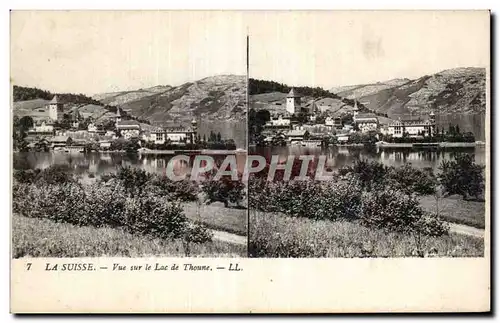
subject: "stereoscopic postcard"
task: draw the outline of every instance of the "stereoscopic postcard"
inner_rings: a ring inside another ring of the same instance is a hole
[[[15,10],[10,13],[11,173],[11,313],[355,313],[390,312],[490,312],[491,199],[490,162],[490,11],[474,11],[57,11]]]

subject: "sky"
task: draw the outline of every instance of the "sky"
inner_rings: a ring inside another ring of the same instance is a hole
[[[468,12],[398,11],[377,12],[373,11],[314,11],[301,13],[283,12],[255,13],[259,18],[250,25],[250,75],[255,78],[272,80],[294,85],[320,86],[328,89],[335,86],[370,83],[398,78],[414,78],[456,67],[489,67],[489,12],[485,11]]]
[[[126,11],[60,11],[18,11],[11,14],[11,83],[18,85],[33,86],[57,92],[76,92],[88,94],[143,88],[158,85],[177,85],[209,76],[225,74],[246,75],[246,27],[241,13],[216,11],[212,12]]]
[[[13,11],[11,15],[11,84],[33,86],[56,92],[75,92],[89,94],[144,88],[159,85],[176,85],[214,75],[229,74],[245,75],[246,71],[246,34],[250,34],[250,77],[278,81],[293,85],[321,86],[328,89],[335,86],[369,83],[397,78],[414,78],[455,67],[489,67],[489,13],[485,11],[468,12],[398,11],[375,12],[371,11],[250,11],[245,12],[225,11],[30,11]]]

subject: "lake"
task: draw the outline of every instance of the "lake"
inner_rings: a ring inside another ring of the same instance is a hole
[[[165,174],[167,165],[174,155],[141,154],[136,155],[121,153],[75,153],[53,152],[18,152],[13,154],[13,169],[34,169],[38,168],[43,169],[53,165],[68,165],[74,174],[79,174],[92,173],[95,175],[100,175],[115,172],[119,166],[128,166],[143,169],[149,172],[159,174]],[[191,169],[185,162],[180,161],[174,165],[174,171],[177,175]],[[246,160],[246,154],[236,154],[236,161],[239,169],[242,173]],[[217,154],[212,156],[216,162],[221,162],[225,159],[226,155]],[[191,155],[191,163],[195,156]]]
[[[259,147],[250,149],[250,154],[258,154],[266,157],[266,160],[270,160],[270,155],[280,155],[280,161],[285,162],[288,155],[292,155],[296,156],[303,155],[326,155],[328,160],[327,164],[333,169],[337,169],[347,165],[351,165],[355,160],[364,159],[378,161],[387,166],[400,166],[406,163],[410,163],[417,168],[424,168],[431,167],[436,171],[439,167],[441,161],[453,159],[457,153],[464,153],[473,155],[476,163],[483,165],[486,163],[486,147],[458,148],[447,148],[436,150],[410,148],[354,147],[331,147],[325,148],[315,147],[288,146],[284,147]]]
[[[446,148],[438,150],[431,150],[411,148],[353,147],[335,147],[323,148],[293,146],[289,147],[265,147],[251,148],[250,153],[264,156],[270,159],[270,155],[279,155],[284,162],[289,154],[297,156],[302,155],[326,155],[329,161],[328,163],[334,170],[346,165],[351,165],[354,160],[365,159],[379,161],[388,166],[399,166],[410,162],[414,167],[421,168],[430,167],[437,170],[442,160],[452,159],[458,153],[465,153],[473,155],[476,163],[483,165],[486,163],[486,147],[458,148]],[[118,166],[128,166],[140,168],[152,173],[164,174],[169,161],[174,155],[152,155],[148,154],[130,155],[122,153],[85,153],[39,152],[18,152],[13,155],[13,163],[14,169],[25,169],[46,168],[52,165],[68,165],[75,174],[91,173],[98,175],[115,172]],[[239,171],[242,172],[246,159],[246,154],[235,154]],[[175,171],[183,171],[190,170],[189,166],[184,163],[180,163],[176,166]],[[222,162],[227,155],[212,155],[217,162]]]

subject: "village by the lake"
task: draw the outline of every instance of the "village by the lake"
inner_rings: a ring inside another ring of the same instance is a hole
[[[489,107],[487,95],[488,73],[484,60],[471,61],[469,66],[444,62],[428,68],[424,64],[404,63],[395,66],[388,62],[380,69],[366,57],[357,57],[365,66],[364,70],[349,60],[331,64],[330,52],[316,48],[313,60],[310,52],[281,52],[286,46],[270,47],[280,59],[270,60],[259,54],[252,56],[250,36],[231,34],[229,48],[239,50],[240,56],[232,55],[230,60],[221,59],[218,51],[203,53],[209,38],[199,37],[198,52],[183,42],[176,44],[187,53],[179,56],[180,68],[170,59],[140,59],[123,75],[127,62],[109,67],[116,57],[95,46],[108,63],[90,70],[96,83],[70,77],[66,65],[44,60],[37,63],[49,72],[33,77],[21,63],[14,64],[17,75],[12,85],[13,257],[173,256],[220,257],[483,257],[488,226]],[[26,40],[21,37],[14,51],[23,64],[32,64],[24,48]],[[130,50],[150,58],[152,51],[133,45],[143,40],[140,36],[128,45]],[[164,31],[165,44],[155,41],[159,49],[170,51],[171,31]],[[258,49],[271,39],[262,35],[254,40]],[[109,68],[122,77],[107,78],[100,72]],[[261,157],[262,165],[247,164],[251,156]],[[324,56],[321,70],[316,67],[316,57]],[[100,43],[96,34],[90,33],[88,41]],[[326,180],[318,180],[317,173],[329,173]],[[83,76],[90,72],[74,64]],[[186,175],[172,179],[171,173]],[[234,156],[235,164],[225,164]],[[417,56],[415,62],[429,58]],[[167,15],[166,19],[183,19]]]
[[[117,255],[139,256],[163,254],[167,255],[244,256],[246,248],[246,189],[242,182],[238,185],[222,180],[203,184],[188,179],[175,182],[166,177],[167,165],[170,159],[179,154],[190,156],[207,155],[219,161],[229,155],[235,155],[239,166],[243,167],[246,159],[246,150],[237,147],[233,139],[223,140],[220,132],[198,133],[198,120],[194,117],[186,125],[170,126],[152,126],[149,121],[137,118],[117,107],[102,104],[84,95],[54,94],[43,90],[14,86],[14,98],[30,96],[31,100],[18,100],[13,123],[14,224],[15,257],[30,256],[46,256]],[[59,252],[45,248],[35,236],[26,236],[31,230],[44,231],[42,235],[51,241],[60,241]],[[58,235],[69,230],[70,235],[76,234],[80,237],[77,242],[72,238],[63,243]],[[116,250],[112,242],[116,240],[133,242],[133,249],[124,246]],[[190,163],[177,163],[175,171],[187,171],[191,167]],[[134,207],[127,205],[127,199],[138,204]],[[146,218],[136,218],[138,212],[144,214]],[[51,100],[39,100],[46,96],[52,96]],[[105,208],[92,208],[98,203]],[[70,202],[71,208],[61,207]],[[139,234],[137,225],[143,226]],[[104,224],[108,229],[99,228]],[[53,199],[54,194],[61,199]],[[151,203],[157,207],[153,211]]]
[[[122,120],[122,113],[120,108],[114,108],[115,113],[106,111],[99,116],[100,120],[95,122],[94,112],[86,113],[80,109],[86,105],[73,104],[69,102],[64,103],[55,94],[52,99],[47,105],[35,107],[32,115],[28,114],[21,117],[14,116],[14,151],[48,152],[47,151],[70,153],[99,152],[138,152],[144,153],[151,152],[156,153],[180,150],[191,150],[211,148],[217,150],[236,150],[236,143],[231,139],[223,142],[220,132],[216,134],[212,132],[207,140],[206,134],[202,137],[197,131],[197,120],[193,119],[188,126],[167,127],[154,127],[131,118],[127,113]],[[65,110],[65,105],[71,107]]]
[[[249,180],[250,227],[249,255],[253,257],[382,257],[482,256],[484,247],[485,209],[485,181],[484,168],[486,164],[485,119],[485,74],[482,68],[456,68],[415,79],[398,79],[374,83],[339,87],[326,90],[319,87],[293,86],[273,81],[250,79],[249,133],[250,143],[249,154],[263,156],[268,161],[275,155],[279,155],[282,164],[292,163],[292,176],[283,174],[273,181],[267,180],[268,173],[276,174],[276,170],[269,167]],[[325,182],[317,182],[318,159],[328,157],[325,167],[333,177]],[[296,159],[305,160],[308,155],[313,156],[306,169]],[[309,181],[293,181],[305,175],[309,177]]]
[[[200,42],[186,41],[184,36],[172,37],[186,33],[186,16],[207,15],[202,12],[172,14],[168,12],[121,13],[119,18],[114,12],[36,12],[12,13],[11,109],[12,125],[12,257],[145,257],[158,256],[181,257],[243,257],[247,255],[247,187],[243,182],[226,179],[212,180],[215,174],[205,172],[205,180],[191,180],[189,172],[191,162],[180,161],[173,166],[175,172],[189,173],[183,180],[173,180],[167,176],[170,160],[183,154],[192,160],[198,156],[207,156],[219,163],[228,155],[234,156],[238,167],[244,167],[246,156],[246,83],[243,46],[240,55],[233,49],[245,35],[228,34],[223,38],[235,56],[231,61],[219,59],[219,52],[207,53],[199,49],[215,48],[206,38],[199,38]],[[190,30],[199,29],[192,35],[201,35],[216,27],[209,19]],[[124,30],[133,25],[144,25],[145,21],[157,24],[143,27],[150,39],[136,31],[124,34]],[[80,20],[95,19],[93,27],[87,24],[65,28],[65,19]],[[44,39],[50,39],[50,43],[40,44],[28,39],[32,31]],[[67,51],[68,56],[54,54],[51,50]],[[107,35],[109,42],[102,42],[103,33]],[[71,49],[85,44],[77,53]],[[49,21],[53,27],[46,28]],[[132,57],[138,60],[131,64]]]

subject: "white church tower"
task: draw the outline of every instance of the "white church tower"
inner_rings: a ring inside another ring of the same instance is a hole
[[[57,95],[55,95],[51,101],[49,103],[49,117],[54,121],[61,120],[63,117],[63,103],[59,101]]]
[[[119,107],[117,107],[117,110],[115,120],[115,124],[118,123],[122,122],[121,121],[121,108]]]
[[[293,88],[292,88],[287,96],[286,101],[286,111],[290,113],[291,114],[295,114],[296,112],[300,112],[300,107],[301,103],[300,100],[300,96],[296,93],[295,92]]]
[[[355,96],[354,101],[353,115],[354,119],[355,119],[359,112],[359,110],[356,98]]]

